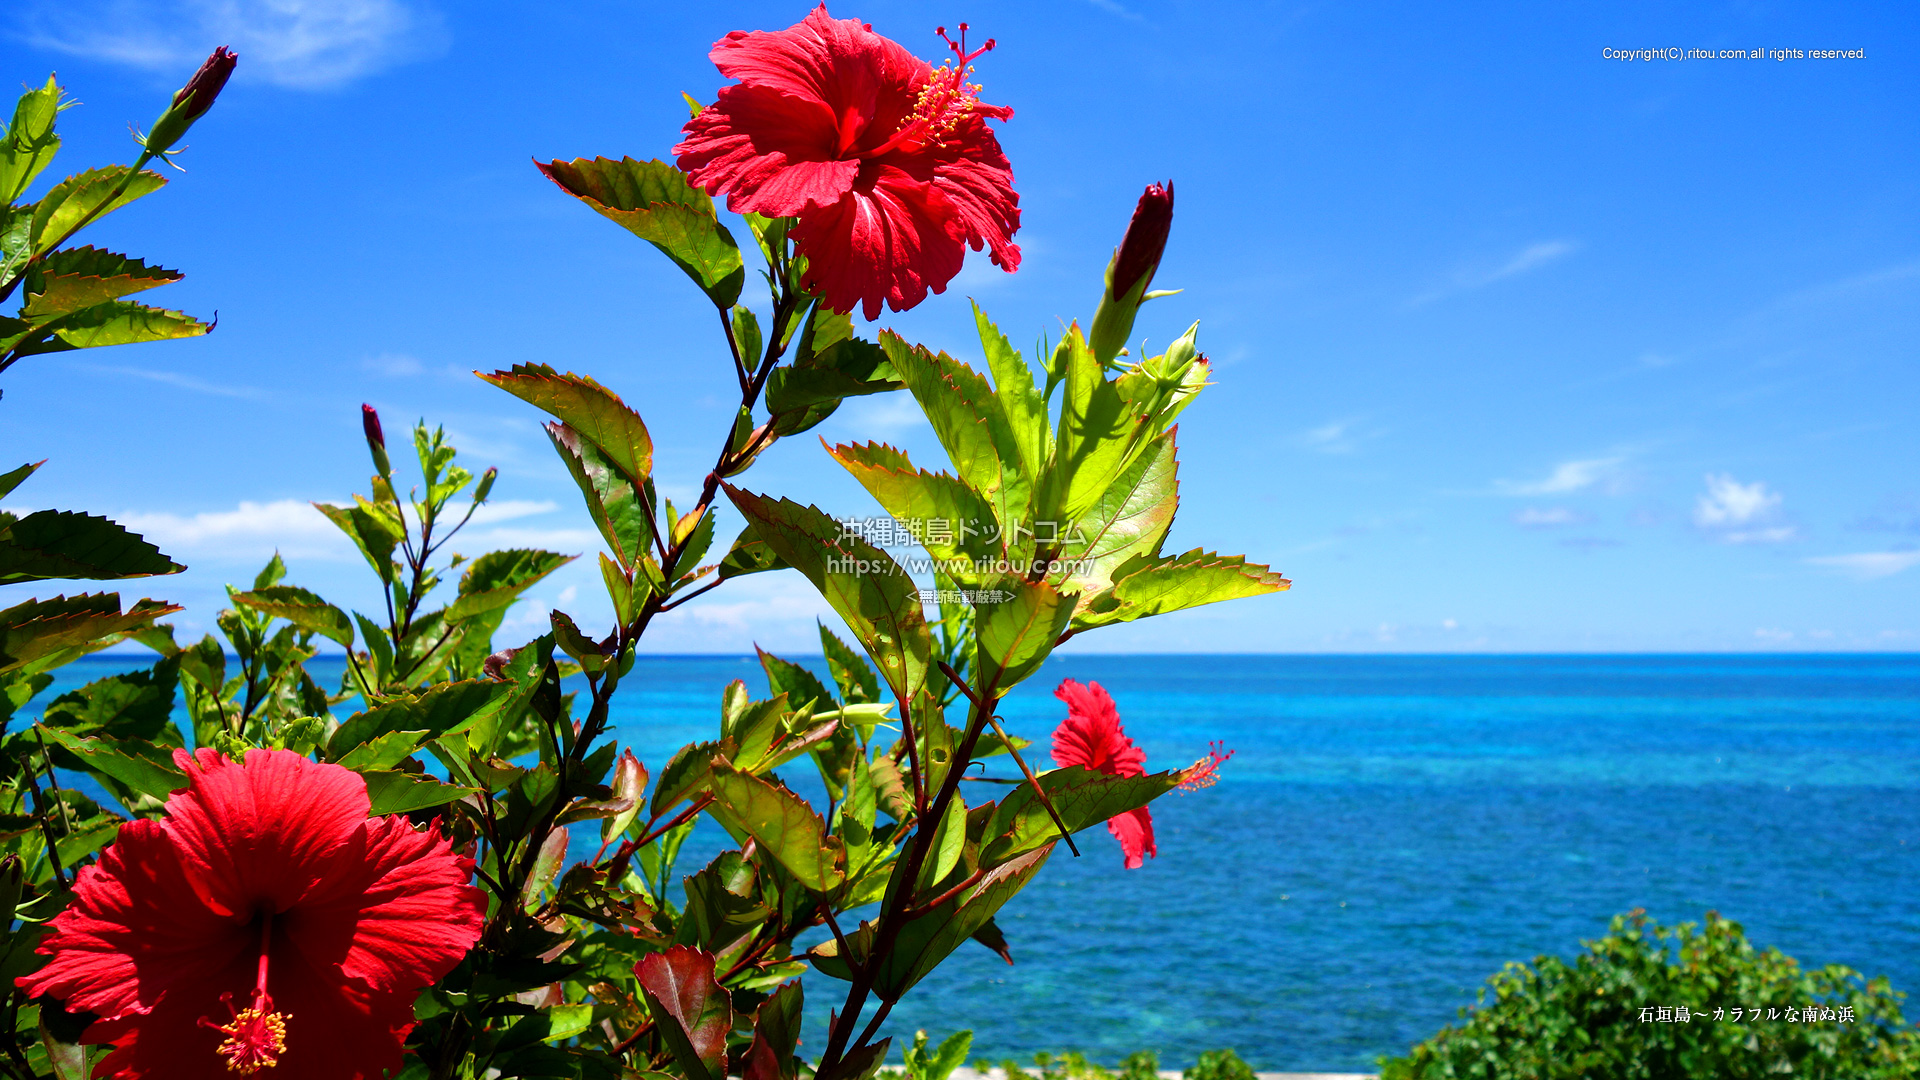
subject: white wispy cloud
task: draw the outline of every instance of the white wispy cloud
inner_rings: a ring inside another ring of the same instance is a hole
[[[1493,489],[1499,494],[1530,497],[1571,493],[1588,488],[1613,475],[1625,459],[1624,455],[1602,458],[1567,461],[1556,466],[1547,477],[1533,481],[1496,480]]]
[[[73,367],[98,374],[138,378],[211,395],[249,399],[266,398],[267,392],[258,388],[217,384],[182,373],[125,366],[78,363]]]
[[[1125,7],[1113,0],[1088,0],[1094,7],[1133,21],[1145,21],[1143,16]]]
[[[1861,580],[1872,580],[1893,575],[1920,564],[1920,550],[1865,552],[1825,556],[1809,557],[1805,561],[1811,564],[1835,569]]]
[[[362,358],[361,367],[365,370],[389,377],[408,377],[418,375],[425,371],[425,366],[418,358],[405,354],[383,353],[378,355]]]
[[[1377,436],[1379,431],[1360,429],[1361,421],[1357,419],[1339,419],[1301,432],[1295,437],[1299,445],[1314,452],[1328,454],[1345,454],[1354,452],[1363,440]]]
[[[1581,524],[1592,519],[1567,507],[1552,507],[1542,508],[1528,507],[1516,512],[1512,519],[1515,524],[1527,528],[1551,528]]]
[[[1550,240],[1531,244],[1496,264],[1464,267],[1456,271],[1446,283],[1412,298],[1411,305],[1418,306],[1454,293],[1479,289],[1499,281],[1527,273],[1566,257],[1578,249],[1578,244],[1568,240]]]
[[[415,0],[26,0],[13,10],[14,35],[37,47],[187,77],[216,43],[230,46],[242,60],[236,76],[301,89],[325,89],[444,49],[445,37],[438,14]]]

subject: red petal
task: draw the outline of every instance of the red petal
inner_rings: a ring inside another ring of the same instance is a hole
[[[337,973],[304,967],[298,955],[291,950],[284,964],[277,952],[271,988],[275,1007],[287,1017],[286,1052],[275,1069],[257,1074],[261,1080],[380,1080],[385,1069],[397,1074],[401,1068],[402,1042],[415,1023],[413,1004],[419,988],[403,993],[385,993],[337,983]]]
[[[913,104],[912,87],[930,71],[930,65],[857,20],[832,20],[822,3],[801,22],[783,31],[733,32],[716,44],[709,56],[723,75],[798,99],[821,103],[836,123],[853,112],[860,124],[886,128],[877,136],[881,140],[892,134]]]
[[[992,262],[1011,273],[1019,268],[1020,252],[1010,239],[1021,223],[1010,164],[981,115],[994,107],[978,105],[955,129],[954,138],[938,147],[933,182],[954,207],[968,244],[977,252],[984,244],[991,249]]]
[[[53,957],[44,968],[17,981],[31,997],[49,993],[74,1008],[108,1017],[137,1016],[150,1010],[163,998],[187,992],[188,987],[213,985],[238,991],[252,986],[251,964],[259,942],[250,920],[214,912],[202,903],[182,867],[174,843],[159,822],[137,820],[126,823],[95,866],[83,868],[76,881],[74,900],[55,920],[38,950]],[[238,970],[238,984],[222,981]]]
[[[690,180],[710,193],[727,195],[728,209],[739,213],[752,212],[775,216],[792,216],[807,208],[832,204],[849,190],[860,167],[857,160],[835,160],[836,119],[823,103],[786,96],[757,86],[736,86],[722,89],[718,102],[686,125],[683,141],[673,148],[679,168],[688,173]]]
[[[1108,693],[1097,682],[1084,686],[1068,678],[1056,689],[1055,696],[1068,704],[1068,716],[1055,730],[1052,740],[1052,758],[1058,767],[1076,765],[1117,776],[1144,776],[1145,752],[1133,744],[1122,729],[1116,707]]]
[[[1157,854],[1150,811],[1147,807],[1140,807],[1109,819],[1108,824],[1109,830],[1122,846],[1126,869],[1139,869],[1143,864],[1143,856],[1154,858]]]
[[[371,807],[362,778],[341,766],[318,764],[287,750],[250,750],[243,767],[206,748],[192,756],[176,750],[175,760],[188,770],[191,787],[169,798],[165,828],[178,842],[189,872],[206,890],[202,899],[215,908],[250,916],[260,903],[269,902],[279,911],[289,910],[333,869],[333,864],[357,835]]]
[[[255,1075],[273,1080],[380,1080],[384,1070],[399,1072],[403,1040],[414,1024],[412,995],[371,993],[363,989],[338,987],[275,949],[271,982],[274,1009],[286,1019],[286,1049],[275,1066]],[[202,988],[192,996],[169,997],[150,1015],[111,1023],[98,1023],[88,1030],[86,1041],[113,1041],[116,1048],[97,1069],[95,1075],[120,1080],[210,1080],[234,1076],[216,1050],[226,1036],[198,1022],[226,1023],[231,1013],[214,989]],[[251,970],[244,976],[249,991],[233,994],[236,1007],[243,1007],[251,990]]]
[[[883,301],[900,312],[924,300],[929,290],[942,293],[965,259],[963,242],[950,232],[954,209],[938,191],[892,166],[867,166],[851,192],[834,206],[803,214],[791,233],[798,252],[810,260],[803,284],[837,311],[850,311],[858,303],[868,321],[878,318]]]
[[[330,972],[333,983],[356,979],[381,992],[415,992],[436,982],[456,965],[478,939],[485,915],[485,895],[467,885],[473,864],[452,852],[450,843],[432,828],[417,832],[402,816],[366,820],[364,837],[338,865],[338,871],[282,918],[289,939],[315,971]]]

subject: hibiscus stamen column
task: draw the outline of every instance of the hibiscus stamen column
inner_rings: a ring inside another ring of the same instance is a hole
[[[286,1049],[286,1022],[291,1017],[275,1011],[268,990],[269,959],[273,914],[270,908],[263,913],[255,991],[249,1007],[236,1011],[229,1025],[216,1025],[204,1018],[199,1022],[229,1036],[216,1050],[227,1059],[227,1069],[247,1077],[262,1069],[275,1066]],[[222,1000],[231,1009],[231,995],[222,995]]]

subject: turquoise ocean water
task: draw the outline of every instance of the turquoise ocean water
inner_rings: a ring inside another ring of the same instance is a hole
[[[1079,860],[1060,849],[1036,882],[1001,912],[1015,966],[970,943],[900,1002],[885,1029],[900,1035],[972,1028],[976,1056],[1078,1048],[1109,1062],[1137,1049],[1156,1049],[1167,1066],[1187,1065],[1202,1050],[1231,1045],[1260,1069],[1361,1070],[1439,1029],[1503,961],[1572,952],[1617,913],[1641,906],[1663,922],[1700,918],[1709,908],[1744,923],[1751,938],[1814,964],[1843,963],[1920,991],[1920,656],[1409,657],[1056,657],[1003,707],[1012,730],[1042,744],[1064,710],[1049,692],[1066,676],[1107,686],[1151,768],[1182,766],[1219,738],[1236,751],[1216,787],[1155,804],[1159,856],[1137,872],[1123,870],[1117,845],[1099,829],[1083,835]],[[618,736],[656,769],[678,745],[714,734],[721,687],[738,677],[762,695],[766,684],[750,658],[642,658],[617,700]],[[809,975],[810,1046],[820,1046],[826,1007],[839,1004],[845,984]],[[681,870],[694,871],[719,842],[711,833],[690,842]],[[112,658],[91,658],[63,683],[114,669]],[[794,787],[817,792],[817,780],[795,769]]]

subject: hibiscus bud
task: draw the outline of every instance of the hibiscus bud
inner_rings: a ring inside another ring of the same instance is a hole
[[[163,154],[210,108],[228,80],[237,62],[237,56],[222,45],[214,51],[185,86],[176,93],[170,106],[153,125],[152,129],[142,142],[148,154]]]
[[[387,453],[382,430],[376,410],[371,405],[363,404],[362,409],[363,430],[379,476],[387,479],[391,474],[391,466]]]
[[[484,503],[497,477],[497,467],[489,467],[482,476],[474,495],[474,503]]]
[[[1107,268],[1105,290],[1090,329],[1089,340],[1097,358],[1105,365],[1114,359],[1124,347],[1141,303],[1150,297],[1147,293],[1162,256],[1170,230],[1174,199],[1172,181],[1164,185],[1152,184],[1146,188],[1138,202],[1126,234]]]

